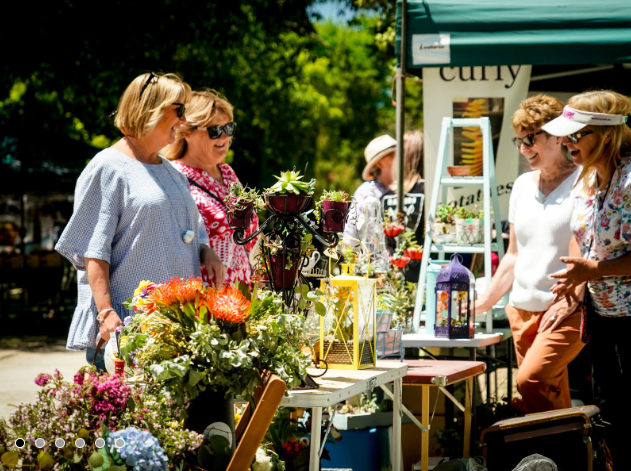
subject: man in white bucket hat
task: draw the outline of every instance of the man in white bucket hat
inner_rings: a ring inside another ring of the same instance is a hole
[[[366,181],[358,187],[354,194],[355,206],[355,210],[358,216],[360,214],[364,202],[369,195],[376,190],[379,198],[386,194],[392,193],[389,187],[394,181],[393,167],[397,141],[389,135],[382,135],[373,139],[366,147],[364,153],[366,164],[362,172],[362,179]],[[343,237],[350,238],[359,239],[355,218],[350,217],[346,226]]]

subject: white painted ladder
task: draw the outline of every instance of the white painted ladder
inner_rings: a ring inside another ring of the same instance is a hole
[[[431,253],[439,253],[439,259],[444,259],[445,253],[484,253],[484,268],[486,287],[490,286],[492,273],[491,258],[491,252],[497,252],[501,261],[504,254],[497,187],[495,175],[495,164],[492,144],[491,125],[488,117],[469,119],[455,119],[443,117],[437,160],[436,171],[427,220],[432,222],[435,216],[440,194],[443,205],[447,203],[447,191],[449,187],[483,187],[483,208],[485,221],[483,233],[485,241],[481,244],[466,245],[452,244],[436,244],[432,241],[430,229],[426,231],[423,253],[413,320],[413,331],[418,332],[425,291],[427,271]],[[449,164],[451,136],[455,127],[479,127],[482,133],[483,143],[483,176],[471,177],[450,177],[446,170]],[[486,313],[486,333],[492,333],[492,309]],[[495,223],[496,233],[496,241],[491,240],[493,222]],[[435,315],[435,313],[426,313],[426,315]],[[491,213],[491,202],[494,207]],[[434,292],[427,295],[434,296]]]

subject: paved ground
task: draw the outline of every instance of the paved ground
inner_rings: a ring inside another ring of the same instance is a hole
[[[74,352],[65,350],[65,339],[30,338],[26,339],[10,339],[2,338],[0,342],[0,417],[7,418],[14,409],[7,404],[17,404],[23,402],[32,402],[36,400],[39,388],[34,382],[35,377],[40,373],[54,373],[55,368],[59,369],[66,379],[71,379],[80,367],[86,364],[85,359],[85,352]]]

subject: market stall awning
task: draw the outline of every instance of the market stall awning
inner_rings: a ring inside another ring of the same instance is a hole
[[[408,0],[407,5],[407,55],[406,66],[408,70],[430,67],[483,66],[533,64],[605,64],[631,62],[631,4],[630,0],[539,0],[522,1],[518,0]],[[398,2],[396,47],[398,58],[401,38],[401,2]]]

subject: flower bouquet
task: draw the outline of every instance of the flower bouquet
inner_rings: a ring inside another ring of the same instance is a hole
[[[0,464],[6,469],[16,468],[21,458],[23,468],[81,470],[89,469],[99,471],[119,465],[119,470],[155,471],[166,469],[168,465],[174,469],[185,469],[196,461],[193,453],[202,443],[202,435],[183,429],[180,411],[175,405],[175,401],[160,394],[154,382],[150,382],[142,389],[136,386],[126,384],[120,377],[106,375],[98,376],[92,367],[82,367],[71,382],[65,381],[60,373],[38,375],[35,382],[41,389],[35,402],[19,404],[6,421],[0,418]],[[34,446],[36,437],[51,437],[65,439],[64,448],[57,448],[52,440],[47,440],[43,448],[39,449]],[[125,438],[125,446],[114,452],[109,443],[120,437]],[[96,452],[93,444],[97,438],[104,438],[107,446]],[[26,439],[26,446],[19,450],[14,441],[17,436]]]
[[[270,292],[250,293],[245,286],[216,288],[203,285],[200,278],[181,279],[174,278],[160,286],[144,280],[126,305],[136,312],[122,331],[121,353],[127,364],[159,382],[167,394],[174,398],[195,398],[207,388],[251,400],[255,389],[261,383],[261,371],[269,370],[285,381],[288,389],[299,385],[306,375],[309,357],[299,349],[308,342],[303,332],[303,317],[288,314],[285,306],[279,296]]]

